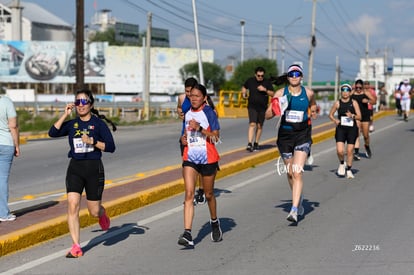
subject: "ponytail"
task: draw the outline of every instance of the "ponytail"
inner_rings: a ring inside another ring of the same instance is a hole
[[[91,114],[92,113],[98,117],[98,118],[103,119],[110,124],[111,124],[113,132],[115,132],[117,129],[116,125],[109,119],[104,115],[99,114],[99,111],[94,108],[92,108],[91,110]]]
[[[273,84],[277,86],[283,85],[287,85],[288,84],[288,80],[287,73],[285,73],[277,77],[270,76],[270,80],[272,83]]]

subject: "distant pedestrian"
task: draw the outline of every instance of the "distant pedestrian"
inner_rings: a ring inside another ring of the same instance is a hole
[[[103,151],[113,153],[115,150],[115,144],[111,133],[108,127],[101,119],[104,119],[112,125],[114,131],[116,131],[116,126],[109,120],[104,115],[100,115],[98,111],[94,108],[94,98],[91,91],[86,89],[77,91],[75,102],[67,104],[63,114],[54,124],[49,131],[49,137],[57,137],[68,136],[68,140],[70,149],[68,155],[70,159],[66,174],[66,186],[68,206],[68,225],[73,244],[71,249],[66,256],[68,258],[76,258],[82,256],[83,252],[80,246],[80,225],[79,216],[81,197],[85,188],[88,209],[91,216],[99,218],[99,223],[103,231],[109,230],[110,224],[110,220],[106,213],[105,209],[101,203],[105,180],[104,167],[101,159]],[[73,119],[67,120],[74,108],[76,108],[77,117]]]
[[[206,89],[203,85],[199,84],[193,87],[190,94],[191,104],[191,108],[185,115],[185,131],[182,137],[182,144],[184,145],[183,160],[183,175],[185,187],[184,216],[184,233],[178,237],[178,244],[185,246],[194,246],[191,232],[194,214],[194,206],[193,201],[197,175],[201,174],[204,191],[208,205],[210,214],[211,236],[212,241],[217,242],[222,241],[222,233],[217,213],[216,199],[214,193],[214,186],[216,174],[219,169],[219,156],[215,144],[219,139],[219,133],[220,127],[216,113],[207,103],[207,93]]]
[[[337,172],[338,176],[345,176],[350,179],[354,178],[352,170],[353,153],[355,142],[358,136],[358,129],[356,120],[360,120],[361,116],[358,103],[351,98],[352,87],[348,83],[340,86],[341,98],[333,104],[328,117],[334,122],[336,126],[335,135],[337,154],[340,163]],[[346,149],[347,160],[345,164],[345,143],[347,144]],[[335,117],[335,113],[337,113],[337,117]]]
[[[375,130],[374,123],[374,116],[375,104],[370,104],[372,103],[368,102],[368,107],[370,114],[369,132],[373,132]],[[368,89],[373,97],[376,99],[377,99],[376,91],[375,90],[371,85],[369,81],[365,81],[364,84],[364,89]]]
[[[9,191],[9,177],[14,156],[17,157],[20,155],[19,138],[19,131],[16,111],[12,101],[7,97],[1,94],[0,99],[0,222],[10,221],[14,221],[17,217],[10,212],[8,205]]]
[[[249,119],[248,138],[248,142],[246,150],[252,152],[255,150],[259,150],[259,144],[262,132],[264,122],[265,118],[265,112],[267,108],[269,100],[269,95],[271,98],[274,94],[274,89],[271,81],[265,78],[265,69],[262,67],[257,67],[255,70],[255,76],[248,79],[246,81],[242,87],[241,91],[244,98],[248,98],[248,107],[247,105]]]
[[[355,80],[355,87],[351,98],[358,102],[361,114],[361,121],[357,120],[358,127],[359,131],[358,138],[356,139],[354,151],[354,160],[360,160],[359,152],[360,144],[359,134],[362,132],[364,139],[364,145],[366,153],[365,153],[367,158],[372,158],[372,151],[370,146],[370,142],[369,127],[371,119],[371,113],[368,107],[368,102],[372,105],[376,105],[376,97],[371,92],[369,86],[369,82],[364,84],[364,83],[361,79]]]
[[[401,87],[403,84],[402,80],[398,85],[397,84],[394,91],[395,105],[396,103],[397,114],[398,116],[402,116],[401,101]]]
[[[381,110],[385,110],[387,106],[387,99],[388,93],[386,89],[385,90],[385,85],[382,85],[379,90],[379,94],[378,92],[380,104],[379,109]]]
[[[408,79],[404,79],[406,80],[403,80],[403,83],[400,88],[401,98],[401,107],[403,115],[404,121],[408,121],[409,113],[410,113],[411,103],[412,88],[410,84]]]
[[[277,141],[277,145],[287,171],[287,177],[289,185],[292,191],[292,207],[287,217],[287,221],[298,222],[298,216],[304,215],[304,209],[302,205],[303,197],[302,193],[303,187],[303,167],[310,151],[312,142],[311,133],[311,124],[308,119],[317,117],[317,107],[313,91],[301,85],[303,74],[302,68],[297,64],[289,66],[287,76],[289,84],[287,86],[276,91],[272,100],[276,99],[280,102],[284,102],[284,107],[280,109],[281,113],[275,112],[271,104],[267,109],[265,118],[269,119],[276,115],[281,115]]]

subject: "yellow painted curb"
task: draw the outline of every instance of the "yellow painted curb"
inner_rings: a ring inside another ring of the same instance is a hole
[[[68,233],[67,218],[66,214],[42,223],[32,225],[29,227],[0,237],[0,256],[2,256],[36,245],[54,238]],[[165,183],[147,190],[132,194],[104,203],[107,213],[111,217],[115,217],[161,200],[184,192],[184,184],[182,178],[171,182]],[[217,179],[223,178],[230,175],[255,166],[274,160],[279,157],[279,153],[277,149],[260,151],[236,161],[222,165],[217,175]],[[80,223],[82,228],[98,223],[98,219],[90,216],[87,209],[80,210]],[[312,136],[314,145],[315,144],[334,137],[335,127]],[[377,112],[374,116],[374,121],[386,116],[396,114],[392,111]]]

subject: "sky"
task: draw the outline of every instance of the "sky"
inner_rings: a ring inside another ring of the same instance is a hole
[[[138,24],[140,32],[146,30],[148,12],[152,13],[152,27],[169,29],[171,47],[186,48],[196,48],[193,15],[193,2],[195,3],[201,49],[214,49],[215,62],[221,65],[240,62],[242,45],[244,50],[244,60],[260,57],[270,57],[277,60],[280,73],[283,63],[285,68],[296,62],[302,62],[306,80],[309,69],[308,54],[311,47],[312,15],[314,0],[183,0],[85,0],[85,24],[89,24],[94,13],[103,9],[111,9],[111,15],[121,22]],[[341,71],[340,80],[354,80],[359,70],[360,59],[366,57],[366,49],[368,49],[368,57],[385,57],[389,66],[392,66],[392,58],[414,58],[414,1],[410,0],[316,0],[315,19],[315,30],[316,46],[314,50],[313,81],[335,81],[336,62],[338,61]],[[76,23],[76,0],[29,0],[28,2],[36,3],[72,25]],[[273,39],[269,43],[270,32]],[[240,25],[244,20],[244,27]],[[272,50],[268,51],[269,45]]]

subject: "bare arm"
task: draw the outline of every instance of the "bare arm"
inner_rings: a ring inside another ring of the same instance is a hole
[[[269,104],[265,113],[265,119],[268,120],[274,117],[276,115],[273,112],[272,108],[272,104]]]
[[[370,103],[371,105],[375,105],[377,101],[377,96],[370,92],[372,91],[369,90],[367,91],[365,91],[365,95],[367,96],[369,101],[367,102]]]
[[[306,92],[309,100],[310,114],[310,115],[312,119],[316,119],[317,117],[317,107],[314,92],[313,90],[306,88]]]
[[[241,89],[241,91],[243,98],[247,98],[247,89],[243,86]]]
[[[180,94],[182,95],[179,95],[177,102],[177,113],[180,118],[181,119],[183,120],[184,119],[184,115],[182,111],[182,104],[184,100],[185,96],[185,94]]]
[[[329,113],[329,117],[331,121],[335,123],[335,125],[339,125],[340,121],[334,116],[339,107],[339,101],[335,101],[331,108],[331,109]]]
[[[353,105],[355,112],[355,114],[354,119],[359,120],[361,120],[362,117],[361,112],[359,106],[359,105],[356,100],[352,100]]]
[[[54,125],[56,129],[60,129],[63,123],[66,119],[71,113],[75,105],[72,103],[68,103],[65,108],[63,115],[54,123]]]
[[[13,143],[15,147],[15,151],[14,156],[18,157],[20,155],[19,140],[19,130],[18,126],[17,117],[13,117],[8,119],[8,127],[9,127],[13,142]]]

